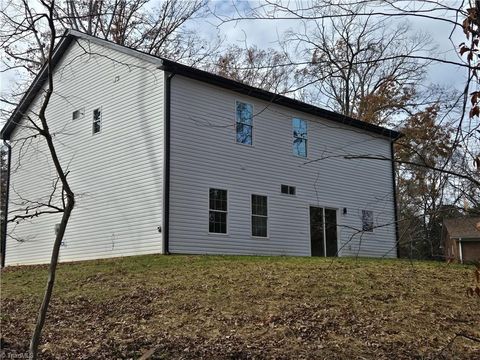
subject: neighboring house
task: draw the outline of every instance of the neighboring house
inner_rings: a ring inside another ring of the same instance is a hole
[[[298,255],[303,256],[396,256],[396,216],[393,153],[393,143],[400,133],[370,124],[170,61],[152,56],[74,31],[68,31],[61,40],[54,54],[54,93],[46,113],[63,164],[69,171],[68,177],[77,200],[60,253],[61,261],[69,261],[154,253]],[[56,178],[43,138],[32,138],[25,115],[38,109],[45,84],[45,71],[43,69],[0,134],[12,144],[12,160],[9,210],[11,219],[19,208],[25,207],[25,200],[47,202]],[[48,263],[60,214],[54,214],[8,225],[9,236],[3,246],[6,264]],[[351,155],[374,156],[381,160],[344,158]]]
[[[465,218],[456,218],[444,219],[443,224],[442,236],[445,248],[446,259],[453,259],[462,263],[480,261],[480,217],[467,217]]]

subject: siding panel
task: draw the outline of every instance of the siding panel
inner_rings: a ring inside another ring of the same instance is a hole
[[[171,137],[170,252],[178,253],[310,255],[309,205],[338,208],[339,240],[340,255],[383,256],[396,257],[391,165],[388,161],[361,160],[347,160],[342,157],[348,154],[390,156],[390,144],[387,139],[363,131],[245,96],[177,75],[172,79]],[[228,189],[228,235],[208,234],[208,191],[209,187]],[[235,143],[235,99],[254,104],[254,146],[246,146]],[[250,194],[268,195],[269,210],[269,239],[262,239],[250,237]],[[308,159],[296,157],[292,154],[291,117],[298,117],[308,121]],[[383,225],[370,233],[358,233],[362,226],[361,217],[363,209],[374,211],[375,226]],[[280,193],[280,184],[296,186],[296,196],[288,196]],[[347,214],[343,214],[343,208],[347,208]]]
[[[60,256],[62,261],[80,260],[161,252],[162,239],[156,227],[162,224],[163,149],[163,73],[154,65],[134,57],[79,39],[82,48],[74,42],[55,71],[54,78],[55,91],[47,111],[49,126],[55,134],[55,142],[63,165],[71,171],[68,176],[77,200],[65,237]],[[55,175],[46,146],[42,139],[21,140],[31,133],[26,127],[17,127],[12,136],[13,147],[10,204],[11,212],[19,207],[20,198],[46,200],[51,191]],[[60,221],[61,214],[42,216],[32,221],[9,225],[8,229],[11,236],[7,240],[6,265],[17,264],[44,263],[49,261],[54,238],[54,225]],[[92,112],[100,106],[102,110],[102,132],[92,136]],[[72,121],[72,111],[84,108],[84,117]],[[37,109],[40,103],[38,98],[32,105],[31,110]],[[88,55],[82,49],[89,49]]]

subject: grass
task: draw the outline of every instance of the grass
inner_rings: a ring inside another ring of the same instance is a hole
[[[60,265],[53,299],[44,332],[42,347],[43,358],[93,359],[138,358],[148,350],[155,349],[151,358],[217,359],[258,358],[288,359],[293,358],[338,358],[397,359],[480,358],[480,343],[454,335],[460,333],[480,337],[480,299],[466,296],[466,287],[473,282],[472,267],[432,262],[412,262],[398,260],[297,258],[292,257],[166,256],[133,257],[66,264]],[[46,266],[9,267],[2,271],[1,288],[1,328],[7,352],[22,352],[26,350],[47,275]]]

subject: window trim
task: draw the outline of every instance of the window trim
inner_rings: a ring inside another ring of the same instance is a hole
[[[251,193],[250,196],[250,212],[249,210],[250,216],[250,237],[256,239],[269,239],[270,237],[270,228],[269,230],[270,225],[269,216],[270,211],[269,209],[270,205],[269,204],[269,196],[265,194],[259,193]],[[254,215],[252,205],[253,205],[252,198],[254,195],[257,196],[261,196],[266,197],[267,203],[267,215]],[[267,224],[266,229],[267,231],[266,236],[263,236],[253,235],[253,216],[263,217],[267,219]]]
[[[292,138],[291,147],[292,155],[298,158],[304,159],[308,159],[309,150],[308,149],[309,143],[308,134],[309,130],[308,121],[302,118],[298,117],[292,117],[291,120],[291,134]],[[305,156],[299,155],[294,153],[293,148],[294,142],[296,138],[301,138],[299,137],[295,137],[294,133],[293,120],[296,119],[300,120],[304,122],[306,126],[306,137],[301,139],[305,139]]]
[[[234,99],[234,143],[237,144],[250,147],[254,147],[255,139],[255,120],[254,116],[255,112],[255,108],[253,103],[245,100]],[[242,103],[246,104],[251,105],[252,109],[252,113],[251,138],[251,144],[242,143],[237,141],[237,103]]]
[[[101,106],[93,109],[92,114],[92,136],[94,136],[98,134],[101,134],[103,130],[103,110]],[[98,132],[94,132],[94,125],[95,123],[94,114],[96,110],[100,110],[100,120],[98,121],[100,126],[99,127],[100,130]]]
[[[228,215],[230,211],[229,197],[229,193],[228,189],[221,188],[217,187],[208,187],[207,191],[207,232],[209,235],[220,236],[224,236],[229,235],[229,217]],[[210,209],[210,190],[213,190],[219,190],[226,191],[227,197],[227,209],[226,211],[220,210],[214,210]],[[224,233],[214,232],[210,232],[210,211],[213,211],[226,213],[226,232]]]

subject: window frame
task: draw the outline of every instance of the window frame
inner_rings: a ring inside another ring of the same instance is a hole
[[[309,151],[308,150],[308,142],[309,144],[308,135],[309,129],[308,122],[307,120],[297,117],[292,117],[291,120],[291,128],[292,144],[291,142],[292,148],[292,152],[293,156],[298,157],[303,159],[307,159]],[[294,120],[299,120],[305,123],[306,134],[305,137],[301,137],[295,136],[294,126],[293,124]],[[305,140],[305,156],[297,154],[295,151],[295,140],[297,139],[301,139]]]
[[[264,194],[256,193],[251,193],[250,196],[250,226],[250,234],[251,238],[262,239],[269,239],[270,232],[269,231],[269,199],[268,195]],[[253,196],[258,196],[265,197],[266,199],[266,203],[267,215],[254,215],[253,212]],[[254,216],[266,218],[266,236],[253,235],[253,218]]]
[[[92,114],[92,136],[102,133],[103,127],[103,110],[101,106],[93,109]],[[96,110],[99,110],[100,112],[100,117],[98,121],[95,120],[94,115]],[[94,127],[95,123],[98,123],[99,125],[99,130],[98,132],[94,132]]]
[[[255,134],[254,127],[254,104],[250,102],[242,100],[236,99],[235,98],[234,105],[234,131],[235,129],[234,136],[234,142],[237,144],[252,147],[254,146],[254,132]],[[237,126],[239,122],[237,120],[237,104],[240,103],[246,104],[251,106],[252,110],[252,116],[251,125],[247,125],[245,126],[250,126],[251,130],[251,144],[239,142],[237,140]]]
[[[214,187],[209,187],[207,196],[208,208],[207,234],[211,235],[220,236],[224,236],[229,234],[229,220],[228,222],[229,215],[228,217],[229,211],[229,192],[227,189]],[[212,211],[216,212],[225,213],[226,215],[225,228],[226,232],[225,233],[221,232],[211,232],[210,229],[210,212]],[[210,190],[216,190],[225,191],[226,193],[226,211],[222,210],[218,210],[212,209],[210,207]]]

